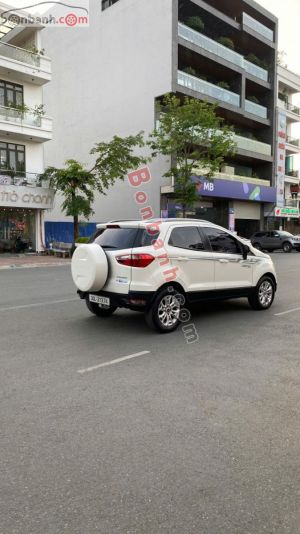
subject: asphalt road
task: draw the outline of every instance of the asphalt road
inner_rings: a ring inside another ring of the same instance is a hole
[[[7,534],[249,534],[299,534],[300,530],[300,349],[300,254],[278,254],[273,255],[279,277],[279,288],[273,308],[266,312],[253,312],[243,300],[208,306],[192,313],[200,342],[188,345],[181,330],[166,336],[153,333],[146,326],[142,314],[122,310],[109,319],[94,318],[76,297],[68,267],[58,267],[1,271],[0,276],[0,399],[0,534]],[[83,374],[79,371],[140,352],[146,354],[105,367],[99,367]]]

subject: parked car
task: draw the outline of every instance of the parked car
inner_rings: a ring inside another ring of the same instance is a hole
[[[98,225],[98,229],[92,243],[81,245],[75,250],[72,260],[72,276],[80,297],[84,300],[90,312],[100,317],[108,317],[119,307],[144,312],[149,325],[161,332],[171,332],[180,325],[182,308],[196,302],[247,297],[251,307],[256,310],[267,310],[272,304],[277,287],[277,281],[274,266],[270,257],[225,229],[209,222],[191,219],[176,219],[156,220],[144,221],[122,221]]]
[[[262,231],[254,234],[251,238],[251,242],[254,247],[259,250],[266,250],[272,252],[275,250],[282,249],[284,252],[289,253],[294,249],[300,252],[300,236],[294,236],[288,232],[282,231]]]

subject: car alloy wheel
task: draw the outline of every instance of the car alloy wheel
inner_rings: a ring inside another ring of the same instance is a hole
[[[185,298],[181,291],[179,294],[173,286],[169,286],[163,288],[155,297],[153,301],[146,310],[145,315],[146,321],[149,326],[161,333],[168,333],[174,331],[179,325],[181,321],[181,312],[185,303]]]
[[[254,243],[253,247],[256,248],[256,249],[261,251],[262,250],[262,246],[258,243]]]
[[[158,318],[164,327],[171,328],[177,323],[179,318],[180,312],[180,304],[178,300],[175,295],[167,295],[162,298],[158,307]]]
[[[249,303],[251,307],[255,310],[267,310],[272,304],[274,299],[276,287],[274,280],[270,276],[266,275],[267,276],[262,277],[254,289],[252,293],[248,298]]]
[[[292,249],[292,245],[288,242],[285,242],[283,245],[283,251],[286,253],[290,253]]]
[[[258,294],[258,299],[260,304],[262,308],[267,308],[271,305],[273,298],[273,294],[274,290],[272,284],[267,280],[261,284]]]

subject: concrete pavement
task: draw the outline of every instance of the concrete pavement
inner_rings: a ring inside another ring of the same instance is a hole
[[[77,300],[68,267],[17,270],[0,272],[1,394],[0,433],[1,461],[0,534],[95,534],[228,534],[299,534],[300,516],[299,500],[300,476],[299,443],[300,379],[299,331],[300,313],[300,255],[273,254],[279,276],[279,288],[273,308],[266,312],[253,312],[243,300],[202,307],[192,315],[200,337],[199,343],[187,345],[181,331],[165,336],[150,332],[145,324],[143,315],[124,310],[105,320],[90,315],[83,302]],[[144,355],[83,374],[77,371],[140,352]]]

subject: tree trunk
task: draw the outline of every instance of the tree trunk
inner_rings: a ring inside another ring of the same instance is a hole
[[[79,226],[78,215],[74,215],[74,228],[73,241],[73,245],[75,248],[75,244],[79,236]]]
[[[182,206],[182,210],[183,218],[186,218],[186,215],[187,207],[184,203]]]

